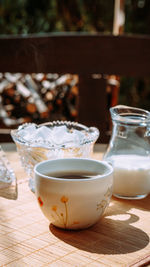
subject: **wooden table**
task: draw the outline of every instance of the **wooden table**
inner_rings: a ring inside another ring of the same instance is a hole
[[[12,266],[16,267],[29,266],[54,266],[58,267],[81,266],[87,266],[91,267],[102,266],[150,266],[150,244],[149,240],[150,236],[150,195],[146,198],[142,200],[130,201],[113,198],[102,219],[96,224],[89,229],[77,231],[67,231],[58,229],[52,226],[43,215],[38,205],[34,194],[30,191],[25,174],[19,160],[18,154],[13,151],[14,147],[5,146],[12,151],[7,151],[7,155],[16,173],[18,180],[18,189],[19,195],[17,200],[9,200],[4,198],[0,198],[0,266]],[[103,151],[106,147],[98,146],[94,154],[94,158],[101,159]]]

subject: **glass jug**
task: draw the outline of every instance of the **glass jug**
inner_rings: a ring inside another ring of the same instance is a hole
[[[146,197],[150,192],[150,112],[142,109],[120,105],[110,108],[111,117],[113,126],[112,133],[109,145],[103,159],[107,161],[114,166],[114,178],[113,195],[120,198],[131,199],[140,199]]]

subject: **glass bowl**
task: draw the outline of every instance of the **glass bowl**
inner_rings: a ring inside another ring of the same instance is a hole
[[[80,124],[76,122],[64,121],[55,121],[37,125],[34,123],[26,123],[20,126],[15,130],[11,130],[11,135],[16,145],[17,150],[19,154],[22,165],[29,177],[29,186],[34,193],[34,168],[35,164],[48,159],[65,158],[77,157],[80,158],[91,158],[93,151],[93,147],[95,143],[99,136],[99,130],[95,127],[88,127],[84,125]]]

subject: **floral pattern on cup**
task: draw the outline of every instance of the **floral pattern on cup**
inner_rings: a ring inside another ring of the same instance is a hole
[[[110,189],[109,187],[107,191],[104,195],[104,199],[102,200],[98,203],[97,204],[97,210],[102,210],[102,214],[109,202],[109,200],[112,194],[112,187],[110,187]]]
[[[53,205],[51,208],[51,209],[56,216],[64,227],[65,228],[67,227],[68,221],[68,210],[67,203],[69,200],[69,198],[63,195],[60,199],[60,201],[64,204],[65,208],[65,214],[61,212],[61,213],[58,212],[58,208],[57,205]],[[55,217],[53,213],[52,215],[53,219]]]
[[[39,205],[42,206],[43,206],[43,200],[42,202],[40,195],[38,198]]]
[[[58,207],[57,205],[53,205],[51,208],[51,212],[50,213],[51,217],[55,220],[57,219],[61,225],[63,225],[64,228],[67,228],[69,218],[68,207],[69,197],[68,197],[64,195],[60,198],[60,202],[64,204],[65,209],[65,213],[61,212],[59,212]],[[110,187],[104,195],[104,197],[100,202],[96,204],[96,209],[97,211],[101,211],[101,215],[102,214],[108,204],[110,198],[112,194],[112,187]],[[42,207],[44,203],[43,202],[40,196],[38,198],[39,205]],[[76,225],[81,223],[77,220],[74,220],[72,224],[72,225]]]

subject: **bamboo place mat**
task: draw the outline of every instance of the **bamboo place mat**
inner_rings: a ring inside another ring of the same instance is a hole
[[[29,266],[54,266],[58,267],[81,266],[115,266],[113,267],[122,266],[134,267],[143,266],[150,266],[150,244],[149,240],[150,236],[150,195],[146,198],[142,200],[133,201],[120,200],[113,197],[103,217],[98,223],[86,230],[74,231],[61,230],[51,225],[41,212],[34,195],[29,189],[26,176],[21,166],[18,156],[16,152],[7,152],[7,155],[16,173],[18,180],[18,191],[19,195],[17,200],[11,200],[0,198],[0,266],[12,266],[16,267]],[[102,154],[98,152],[94,154],[94,158],[101,159]]]

